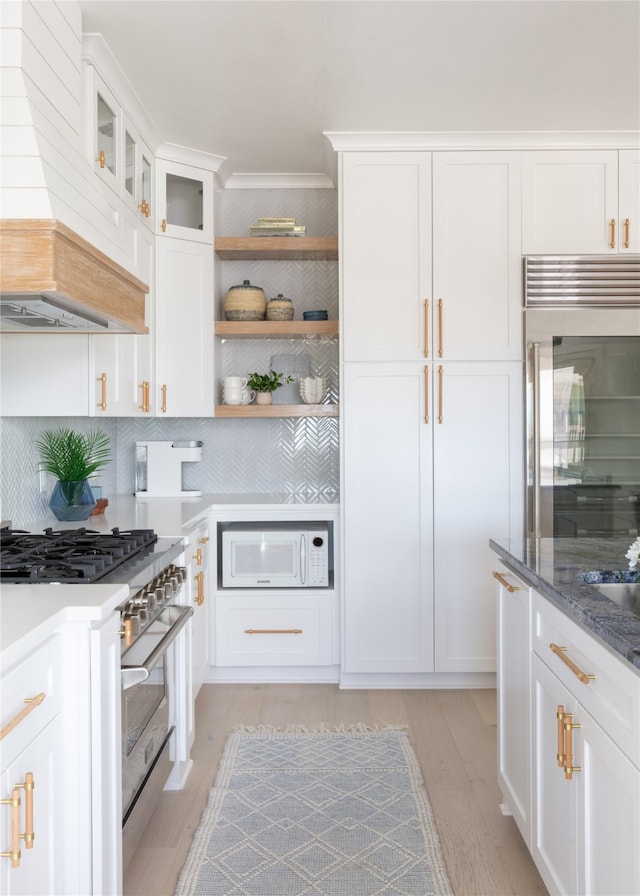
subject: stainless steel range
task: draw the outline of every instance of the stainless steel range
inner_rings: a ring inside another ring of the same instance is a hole
[[[129,587],[128,599],[121,605],[122,762],[123,863],[125,868],[151,815],[155,802],[171,771],[171,744],[179,711],[173,685],[175,676],[173,647],[193,612],[193,607],[178,605],[186,578],[186,570],[179,565],[184,549],[181,539],[158,538],[154,531],[145,529],[102,533],[85,528],[54,530],[49,527],[39,534],[5,528],[0,531],[0,581],[4,584],[123,584]]]

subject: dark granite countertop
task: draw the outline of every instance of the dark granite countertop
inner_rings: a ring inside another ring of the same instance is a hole
[[[624,556],[633,539],[545,538],[531,539],[490,539],[490,546],[514,572],[569,616],[609,646],[640,673],[640,617],[615,603],[591,585],[585,584],[580,577],[582,573],[597,569],[628,570],[628,562]]]

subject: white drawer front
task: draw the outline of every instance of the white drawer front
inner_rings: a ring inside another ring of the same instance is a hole
[[[57,634],[46,641],[7,672],[3,672],[0,684],[0,726],[5,735],[2,745],[2,750],[5,761],[16,750],[20,750],[36,736],[60,710],[62,705],[63,663],[63,637]]]
[[[227,666],[290,665],[326,665],[332,663],[331,600],[323,598],[310,601],[290,599],[279,603],[273,600],[257,602],[255,598],[219,599],[217,612],[217,665]]]
[[[534,650],[546,664],[618,745],[636,766],[640,768],[640,677],[609,649],[534,591],[532,609],[533,614],[532,637]],[[594,677],[581,680],[581,674]]]

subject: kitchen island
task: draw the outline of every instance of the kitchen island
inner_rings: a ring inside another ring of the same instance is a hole
[[[498,643],[498,782],[503,798],[501,812],[512,815],[549,891],[560,894],[598,893],[635,894],[640,893],[640,624],[640,617],[582,580],[582,573],[601,570],[629,571],[625,554],[632,539],[562,539],[491,540],[490,545],[502,562],[496,563]]]

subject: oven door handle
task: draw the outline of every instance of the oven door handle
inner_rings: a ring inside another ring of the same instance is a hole
[[[159,659],[166,651],[193,614],[193,607],[189,606],[181,607],[173,605],[172,609],[179,609],[180,613],[171,626],[147,657],[140,665],[133,666],[121,665],[121,689],[126,690],[148,679],[153,668]]]

